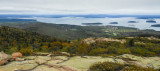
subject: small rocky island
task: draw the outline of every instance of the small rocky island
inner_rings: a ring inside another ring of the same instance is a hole
[[[160,27],[160,24],[154,24],[156,25],[151,25],[151,27]]]
[[[147,20],[146,23],[156,23],[156,21],[152,20]]]
[[[118,22],[110,22],[110,24],[118,24]]]
[[[82,23],[82,25],[87,25],[91,26],[94,25],[92,26],[97,25],[102,25],[104,23],[98,23],[100,22],[96,23]]]
[[[139,23],[136,21],[128,21],[128,23]]]

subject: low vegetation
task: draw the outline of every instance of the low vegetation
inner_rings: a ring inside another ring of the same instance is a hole
[[[72,41],[68,41],[59,39],[44,35],[41,35],[37,33],[25,31],[26,30],[21,30],[19,29],[2,26],[1,28],[0,26],[0,51],[5,51],[3,52],[10,53],[19,51],[21,52],[25,55],[31,55],[35,52],[59,52],[63,51],[82,56],[86,55],[97,56],[104,56],[115,55],[128,54],[132,54],[140,56],[147,56],[145,57],[152,56],[160,56],[160,40],[156,39],[141,37],[127,38],[121,37],[123,38],[114,38],[112,39],[117,41],[104,41],[98,40],[92,43],[88,43],[83,40],[85,39],[81,39]],[[123,42],[119,42],[122,41],[123,39]]]
[[[123,43],[114,41],[97,41],[93,43],[87,44],[86,42],[80,41],[75,41],[71,43],[66,47],[64,47],[65,51],[76,54],[84,55],[101,56],[115,55],[128,54],[132,54],[140,56],[144,56],[148,57],[153,56],[160,56],[160,47],[159,49],[160,45],[160,41],[158,40],[150,40],[146,38],[142,38],[139,37],[135,38],[125,38],[126,42]],[[120,40],[122,40],[121,38]]]
[[[90,68],[89,67],[90,71],[159,71],[151,68],[146,68],[138,67],[134,65],[130,65],[120,64],[109,62],[99,62],[95,64],[93,64]]]

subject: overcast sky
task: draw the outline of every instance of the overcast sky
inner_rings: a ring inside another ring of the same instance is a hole
[[[0,0],[0,14],[160,14],[160,0]]]

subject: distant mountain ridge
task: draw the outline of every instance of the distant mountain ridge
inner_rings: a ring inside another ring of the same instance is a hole
[[[36,20],[34,19],[0,19],[0,22],[36,22]]]
[[[93,18],[103,18],[108,17],[112,18],[127,17],[137,17],[137,19],[149,19],[156,18],[160,18],[160,15],[120,15],[116,14],[118,15],[114,14],[116,15],[112,14],[113,15],[109,14],[80,14],[82,15],[76,14],[68,14],[64,15],[58,14],[54,15],[56,14],[38,14],[40,15],[36,14],[38,15],[34,14],[29,14],[31,15],[27,14],[29,15],[15,14],[9,14],[11,15],[7,14],[6,15],[0,14],[0,18],[26,18],[41,17],[55,18],[68,17],[78,17]]]

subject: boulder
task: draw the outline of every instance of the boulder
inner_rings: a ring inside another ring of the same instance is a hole
[[[36,63],[40,65],[41,65],[47,62],[46,60],[36,60]]]
[[[19,61],[24,61],[24,58],[17,58],[14,60]]]
[[[3,52],[0,52],[0,65],[3,65],[7,63],[8,61],[8,55]]]
[[[45,53],[41,52],[37,52],[33,54],[36,56],[46,56],[50,54],[51,53]]]
[[[53,55],[51,54],[46,55],[49,56],[49,57]]]
[[[71,56],[71,54],[66,52],[61,52],[59,53],[60,55]]]
[[[11,61],[12,61],[18,58],[22,58],[23,57],[22,53],[18,52],[14,52],[16,53],[12,53]]]
[[[116,58],[118,58],[122,59],[126,61],[137,61],[144,58],[142,58],[142,57],[129,54],[124,54],[122,55],[116,56]]]

